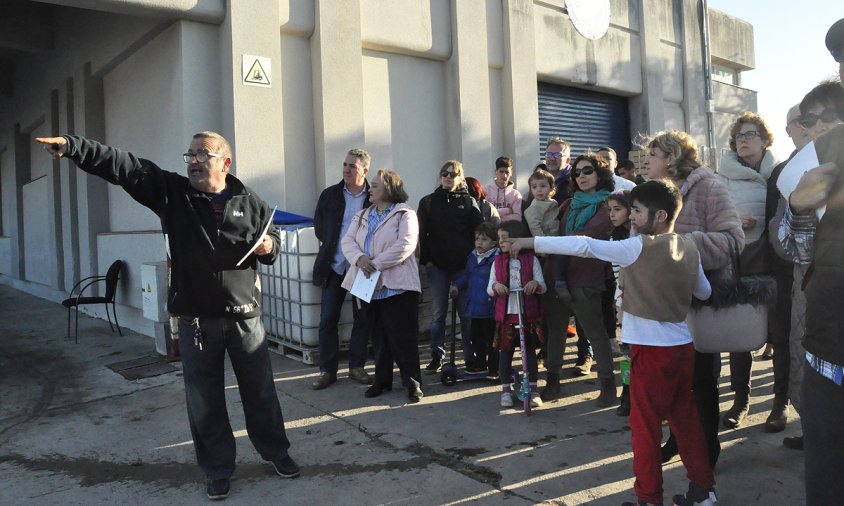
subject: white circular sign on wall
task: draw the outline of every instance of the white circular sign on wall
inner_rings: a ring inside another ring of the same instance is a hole
[[[587,39],[594,40],[598,39],[604,36],[608,30],[610,19],[610,0],[566,0],[566,7],[573,24],[578,32]]]

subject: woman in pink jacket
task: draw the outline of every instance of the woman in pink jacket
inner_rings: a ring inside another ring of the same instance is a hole
[[[393,361],[397,365],[410,402],[419,402],[422,397],[418,344],[418,299],[421,289],[417,260],[414,254],[419,239],[419,227],[416,213],[405,203],[408,198],[401,179],[396,172],[380,170],[370,184],[370,200],[373,205],[355,215],[341,243],[342,251],[351,266],[342,283],[343,288],[350,290],[360,270],[368,277],[379,271],[380,276],[367,309],[367,320],[370,326],[375,354],[375,381],[364,393],[367,398],[375,397],[392,389]]]
[[[645,165],[649,179],[669,178],[677,185],[683,197],[683,205],[675,221],[674,231],[692,239],[699,250],[701,264],[711,283],[731,274],[731,254],[734,244],[740,251],[746,242],[741,220],[725,186],[718,181],[713,170],[702,165],[698,159],[698,145],[688,133],[680,131],[658,132],[646,145],[648,152]],[[720,374],[720,354],[696,352],[693,390],[699,415],[707,442],[710,463],[714,469],[720,450],[718,436],[719,414],[719,396],[717,380]],[[678,453],[673,434],[662,448],[662,459],[665,463]]]

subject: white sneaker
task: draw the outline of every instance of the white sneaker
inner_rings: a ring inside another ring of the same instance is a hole
[[[501,395],[500,406],[506,408],[512,408],[514,405],[512,394],[511,392],[503,392]]]
[[[532,391],[530,395],[530,404],[531,408],[535,408],[539,407],[543,405],[543,401],[541,400],[539,392],[534,392]]]

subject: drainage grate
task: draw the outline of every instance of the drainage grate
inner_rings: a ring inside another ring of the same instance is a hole
[[[106,365],[111,370],[121,375],[128,380],[134,380],[152,377],[172,372],[177,371],[177,368],[165,361],[165,358],[157,355],[152,355]]]

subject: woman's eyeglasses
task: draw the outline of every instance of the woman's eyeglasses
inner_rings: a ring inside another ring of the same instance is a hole
[[[446,171],[442,171],[440,174],[441,177],[445,177],[454,178],[458,176],[459,175],[455,172]]]
[[[594,173],[595,172],[595,168],[591,166],[587,166],[580,169],[574,169],[573,172],[575,178],[579,177],[581,175],[590,175]]]
[[[825,109],[820,114],[808,113],[801,116],[799,120],[800,125],[805,128],[811,128],[815,126],[819,120],[825,123],[834,123],[839,121],[839,117],[835,109]]]
[[[743,132],[738,133],[733,136],[736,142],[740,141],[743,139],[747,141],[751,141],[756,138],[761,136],[757,131],[751,131]]]

